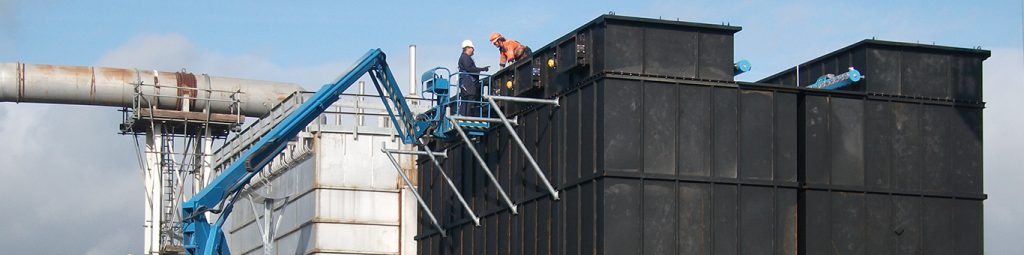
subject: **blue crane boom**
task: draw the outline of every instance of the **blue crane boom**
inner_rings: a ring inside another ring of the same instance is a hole
[[[372,49],[333,83],[324,86],[308,100],[261,138],[237,160],[224,169],[222,173],[202,190],[182,205],[183,233],[186,254],[229,254],[222,227],[231,212],[238,195],[249,181],[286,147],[288,142],[338,100],[340,95],[365,74],[369,74],[378,92],[399,136],[405,144],[414,144],[423,133],[412,129],[416,122],[400,89],[386,62],[385,54],[379,49]],[[220,213],[215,222],[210,225],[204,212]]]

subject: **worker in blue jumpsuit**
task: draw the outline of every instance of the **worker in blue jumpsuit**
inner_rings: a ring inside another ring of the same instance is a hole
[[[465,39],[462,43],[462,53],[458,62],[458,71],[462,73],[459,75],[460,99],[466,101],[480,101],[480,90],[479,75],[473,75],[481,72],[485,72],[489,70],[489,66],[477,67],[472,57],[474,53],[474,47],[472,41]],[[463,103],[460,107],[459,114],[465,116],[471,116],[471,108],[477,108],[478,103]],[[475,107],[468,107],[471,105]]]

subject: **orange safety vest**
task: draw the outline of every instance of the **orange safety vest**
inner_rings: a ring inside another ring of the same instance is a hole
[[[498,45],[500,53],[500,64],[505,64],[511,61],[519,58],[524,52],[525,47],[517,41],[513,40],[505,39],[506,40]]]

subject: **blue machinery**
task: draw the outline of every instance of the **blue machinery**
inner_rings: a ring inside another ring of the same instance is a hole
[[[466,143],[472,143],[470,136],[479,136],[484,134],[481,130],[489,128],[491,123],[502,123],[524,154],[554,199],[558,200],[558,195],[513,128],[517,123],[516,119],[508,120],[495,101],[504,101],[558,105],[558,99],[537,99],[483,95],[483,101],[464,100],[460,97],[452,98],[450,79],[459,73],[452,74],[446,68],[433,68],[423,76],[424,95],[430,94],[435,105],[433,109],[417,117],[411,112],[400,88],[386,62],[386,55],[379,49],[372,49],[334,82],[326,85],[263,136],[196,195],[182,204],[183,226],[182,231],[186,254],[230,254],[222,228],[241,192],[254,176],[287,146],[288,142],[336,101],[342,93],[364,75],[368,73],[380,96],[395,128],[396,133],[403,143],[421,146],[423,151],[407,151],[382,149],[395,166],[404,181],[411,186],[411,181],[399,167],[397,161],[392,154],[409,154],[427,156],[438,169],[476,224],[480,224],[479,219],[472,211],[452,181],[443,171],[437,157],[445,157],[445,152],[433,152],[422,138],[427,135],[441,139],[450,139],[455,132]],[[512,211],[516,214],[516,206],[499,184],[474,146],[467,146]],[[445,236],[445,232],[415,189],[410,189],[415,196],[421,208],[427,213],[435,227]],[[220,214],[212,224],[207,219],[206,212]],[[483,86],[489,86],[489,76],[481,75],[484,79]],[[470,115],[448,115],[449,110]],[[489,117],[492,110],[499,118]],[[490,89],[480,89],[485,93]]]
[[[855,83],[864,78],[864,76],[857,70],[853,67],[849,67],[848,72],[843,73],[838,75],[829,74],[819,77],[816,82],[806,87],[810,88],[832,90],[838,89]]]

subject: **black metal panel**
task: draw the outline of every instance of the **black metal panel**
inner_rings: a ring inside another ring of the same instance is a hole
[[[950,94],[951,82],[950,72],[951,68],[949,55],[942,54],[911,51],[902,51],[901,76],[901,95],[921,96],[929,98],[948,99]],[[891,72],[895,70],[887,70]]]
[[[949,122],[949,117],[955,114],[954,108],[946,106],[924,105],[921,121],[921,126],[923,133],[923,169],[926,169],[922,173],[922,187],[923,191],[944,192],[952,191],[949,176],[949,171],[950,160],[947,153],[950,149],[950,138],[948,130]]]
[[[461,240],[461,254],[474,254],[477,244],[475,240],[475,233],[477,230],[477,228],[462,228],[461,232],[463,236]]]
[[[668,175],[674,175],[677,169],[676,164],[676,144],[677,138],[678,96],[676,92],[679,86],[670,84],[654,82],[645,82],[643,89],[644,96],[643,103],[643,168],[645,174]]]
[[[924,254],[955,254],[955,248],[956,244],[953,237],[953,200],[941,198],[924,198],[925,207],[923,214],[923,234],[924,232],[923,242]]]
[[[644,28],[617,24],[612,24],[607,24],[604,30],[604,70],[616,72],[635,73],[643,73],[643,34]]]
[[[557,70],[560,72],[565,72],[580,66],[582,58],[584,55],[585,46],[580,50],[579,44],[585,40],[585,36],[581,36],[579,33],[570,38],[562,42],[557,45]],[[578,41],[578,38],[584,39]]]
[[[983,201],[961,200],[955,200],[953,203],[953,229],[955,245],[954,250],[956,254],[984,254],[983,205]]]
[[[579,188],[578,187],[574,189],[569,189],[565,191],[566,198],[560,203],[565,203],[565,231],[564,235],[565,237],[564,241],[566,254],[580,254],[580,241],[582,235],[581,228],[582,224],[591,224],[591,222],[582,222],[581,212],[582,202]]]
[[[523,116],[525,123],[520,127],[522,138],[526,144],[528,151],[519,153],[524,156],[520,160],[521,170],[524,177],[524,192],[526,197],[532,197],[541,194],[542,185],[540,181],[540,177],[532,168],[524,158],[528,152],[537,162],[543,170],[551,168],[545,167],[542,160],[545,156],[540,154],[539,145],[538,130],[540,122],[539,117],[541,111],[532,111]]]
[[[832,58],[822,61],[823,67],[823,72],[826,73],[836,74],[841,73],[846,71],[846,67],[849,67],[849,52],[845,52],[836,55]],[[842,61],[844,63],[839,63]]]
[[[555,142],[554,134],[556,131],[554,120],[555,113],[554,106],[544,106],[540,111],[536,112],[537,116],[536,143],[536,149],[534,153],[538,162],[545,174],[552,183],[557,184],[557,168],[553,150],[558,147]],[[545,189],[537,183],[538,192],[544,192],[539,189]]]
[[[774,136],[775,140],[774,149],[774,179],[778,181],[797,182],[798,138],[798,106],[797,95],[790,93],[775,92],[774,123]]]
[[[782,255],[796,255],[798,251],[798,242],[797,238],[798,234],[798,197],[796,189],[788,189],[776,188],[775,204],[776,216],[774,228],[775,238],[774,236],[775,244],[774,248],[775,254]]]
[[[509,241],[510,245],[509,254],[523,254],[523,249],[525,248],[526,244],[523,239],[524,228],[525,226],[524,222],[525,218],[523,215],[510,215],[509,219],[510,223]],[[527,211],[526,205],[520,205],[521,210]]]
[[[510,214],[505,212],[501,212],[496,215],[498,222],[497,226],[498,230],[498,254],[510,254],[510,250],[511,246],[518,245],[510,242],[512,229],[510,223]]]
[[[597,136],[601,135],[599,127],[600,120],[604,115],[598,113],[602,112],[598,106],[605,104],[597,104],[597,102],[603,102],[599,97],[599,93],[604,90],[597,86],[590,86],[580,89],[581,99],[580,106],[578,114],[581,115],[580,134],[580,147],[579,164],[581,177],[596,172],[598,159],[594,155],[600,155],[598,144],[600,144]],[[639,116],[636,120],[639,121]]]
[[[867,66],[863,67],[864,75],[870,75],[870,78],[865,79],[866,89],[868,91],[879,93],[895,95],[899,94],[901,90],[901,72],[893,70],[900,70],[902,58],[899,51],[884,49],[869,48],[865,50]]]
[[[601,185],[603,204],[599,205],[603,208],[603,216],[600,220],[601,227],[605,230],[603,240],[598,240],[602,249],[602,254],[640,254],[642,247],[641,243],[642,225],[641,218],[643,214],[641,205],[643,190],[638,180],[608,178],[602,180]]]
[[[506,188],[506,192],[511,192],[508,188],[512,183],[512,172],[510,168],[511,148],[512,144],[508,137],[509,133],[503,129],[499,129],[494,132],[494,136],[492,136],[496,141],[494,149],[492,150],[493,160],[494,164],[491,169],[492,169],[500,185],[501,186]]]
[[[643,183],[642,219],[643,254],[677,254],[676,250],[676,222],[678,218],[677,206],[676,183],[671,181],[663,181],[645,180]]]
[[[896,242],[894,229],[893,214],[892,210],[893,206],[891,197],[887,195],[868,194],[864,196],[866,218],[865,219],[866,224],[865,229],[865,234],[866,254],[878,254],[883,255],[892,254],[896,254],[895,249]]]
[[[771,180],[773,176],[773,121],[773,93],[766,91],[745,90],[740,92],[739,107],[739,178],[762,180]]]
[[[536,249],[534,254],[542,255],[543,254],[558,254],[552,250],[552,244],[556,238],[551,238],[557,235],[552,232],[552,226],[555,216],[552,212],[552,205],[551,207],[552,200],[548,199],[541,199],[537,202],[536,219],[536,224],[533,241],[536,243]]]
[[[864,122],[863,117],[863,101],[854,99],[832,97],[830,101],[829,113],[830,113],[828,126],[830,139],[831,179],[831,184],[856,186],[864,185],[863,126]]]
[[[503,232],[500,232],[498,217],[492,216],[485,219],[484,224],[487,224],[486,228],[486,232],[487,236],[486,239],[487,245],[486,254],[491,255],[495,255],[499,254],[499,250],[498,245],[500,241]]]
[[[713,117],[712,135],[713,147],[712,155],[713,161],[713,172],[715,177],[722,177],[737,178],[737,134],[738,130],[737,123],[737,91],[734,89],[716,87],[712,89],[713,95],[712,99],[713,103],[712,107]]]
[[[979,102],[982,101],[982,59],[964,56],[955,56],[953,66],[951,71],[952,77],[952,83],[951,94],[952,98]]]
[[[896,254],[922,254],[922,249],[921,244],[922,238],[921,215],[922,206],[920,197],[915,197],[895,196],[893,199],[893,231],[896,235]]]
[[[828,123],[829,102],[827,97],[809,95],[805,95],[803,105],[804,126],[803,130],[804,148],[803,152],[804,164],[803,177],[805,182],[819,184],[828,184],[830,179],[830,171],[831,165],[830,161]]]
[[[574,93],[565,96],[565,112],[564,116],[565,120],[563,132],[565,139],[565,175],[565,179],[564,183],[568,183],[577,180],[580,176],[580,151],[583,149],[580,147],[581,141],[580,122],[580,97],[581,93]]]
[[[601,166],[603,171],[628,172],[638,173],[642,165],[641,154],[641,123],[642,112],[640,108],[642,98],[640,81],[612,79],[605,79],[598,82],[598,87],[603,94],[599,105],[602,119],[600,129],[600,147],[597,152],[598,158],[603,163]],[[592,148],[586,146],[586,140],[583,148]]]
[[[804,191],[800,198],[800,223],[799,236],[800,254],[831,254],[831,242],[830,238],[831,232],[830,194],[822,191]]]
[[[608,228],[600,214],[607,214],[606,207],[598,207],[602,205],[597,200],[605,197],[596,192],[603,192],[604,188],[600,181],[590,181],[583,183],[579,186],[581,191],[580,224],[580,254],[595,254],[595,249],[603,244],[608,245],[603,239],[598,239],[598,234],[608,234],[600,232]],[[637,226],[640,222],[636,222],[633,226]]]
[[[831,194],[831,241],[830,243],[834,250],[834,254],[865,254],[865,230],[864,199],[863,194],[842,192],[832,192]]]
[[[679,205],[678,241],[679,243],[678,254],[710,254],[712,245],[712,217],[711,190],[712,184],[700,183],[679,183],[679,189],[678,193]]]
[[[776,195],[772,187],[741,186],[738,200],[739,204],[739,224],[738,224],[740,252],[743,254],[773,254],[773,247],[776,237],[774,233],[775,221],[776,206],[775,201]]]
[[[595,26],[589,31],[591,32],[590,43],[593,46],[588,54],[591,61],[589,68],[579,68],[584,69],[579,72],[584,73],[586,77],[591,75],[590,74],[601,72],[606,70],[605,60],[605,55],[607,55],[604,49],[606,48],[606,28],[603,26]]]
[[[549,130],[550,135],[549,152],[551,160],[550,168],[549,169],[550,175],[548,175],[550,183],[554,186],[558,186],[566,180],[564,176],[565,170],[565,149],[567,146],[565,142],[565,118],[566,112],[564,108],[556,107],[552,113]],[[560,100],[560,103],[564,103],[564,100]]]
[[[511,155],[509,158],[509,170],[511,175],[510,179],[511,183],[508,187],[510,195],[518,200],[522,200],[527,196],[525,191],[527,188],[525,180],[527,178],[524,167],[525,167],[526,163],[524,159],[524,152],[512,141],[510,145],[509,154]],[[524,122],[519,125],[519,128],[515,129],[516,133],[521,139],[525,139],[524,132],[527,120],[526,116],[520,116]],[[522,142],[527,143],[525,140]]]
[[[893,125],[891,103],[882,101],[875,101],[869,100],[865,101],[864,148],[864,170],[865,186],[872,188],[889,188],[891,183],[892,149],[892,133]]]
[[[548,69],[546,66],[547,52],[540,52],[535,54],[535,58],[524,60],[517,62],[515,68],[514,85],[515,95],[523,97],[536,96],[541,95],[542,87],[545,83],[540,81],[544,80],[544,69]]]
[[[679,175],[692,176],[710,176],[711,138],[711,88],[700,86],[680,86],[679,133]]]
[[[523,215],[526,223],[525,231],[523,240],[526,245],[526,249],[524,249],[524,254],[539,254],[540,243],[538,239],[539,218],[547,216],[539,212],[540,202],[536,202],[528,204],[526,212],[527,214]]]
[[[893,184],[894,188],[902,190],[920,190],[921,187],[922,157],[923,152],[922,147],[922,132],[920,123],[921,109],[922,106],[916,104],[900,103],[892,103],[894,125],[893,134]]]
[[[676,77],[693,78],[697,78],[698,56],[698,33],[693,31],[688,31],[676,29],[662,28],[646,28],[644,35],[644,74]],[[731,53],[732,48],[731,41],[727,46],[714,46],[722,48],[727,47]],[[722,56],[707,56],[711,58],[717,57],[722,59]]]
[[[713,229],[712,233],[713,239],[713,254],[738,254],[739,243],[737,239],[738,235],[738,203],[737,205],[738,195],[737,186],[733,185],[713,185],[713,211],[712,215],[713,223]]]
[[[955,116],[951,118],[949,127],[951,144],[951,151],[949,156],[952,160],[951,167],[951,178],[956,181],[953,185],[954,191],[975,194],[981,194],[983,191],[982,164],[983,160],[982,149],[982,109],[978,108],[957,108]]]
[[[700,48],[699,52],[698,73],[700,78],[705,79],[731,81],[734,75],[733,68],[733,37],[731,33],[724,34],[714,33],[701,33],[699,36],[699,42]]]

